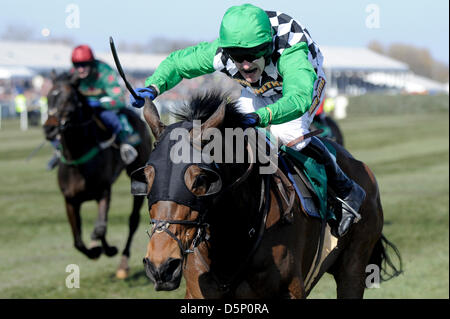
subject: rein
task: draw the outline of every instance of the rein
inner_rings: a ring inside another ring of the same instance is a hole
[[[74,123],[70,121],[71,117],[70,116],[68,120],[64,119],[60,119],[54,114],[56,111],[51,114],[47,120],[47,125],[56,127],[58,133],[62,133],[68,129],[72,128],[76,128],[85,127],[95,122],[100,129],[106,130],[104,126],[94,113],[87,119],[82,121],[79,123]],[[109,147],[114,143],[116,136],[113,134],[111,138],[93,147],[77,159],[69,160],[63,155],[63,147],[60,143],[59,150],[60,158],[59,158],[61,162],[67,165],[71,165],[75,166],[83,164],[93,159],[100,151],[105,149]],[[72,102],[77,105],[76,108],[81,107],[83,104],[82,99],[80,99],[80,94],[78,90],[75,90],[75,94],[72,94]],[[57,95],[60,93],[55,93],[52,95]]]
[[[65,164],[75,166],[84,164],[88,162],[98,155],[99,152],[105,149],[110,147],[114,142],[117,136],[113,134],[109,139],[95,146],[90,149],[84,154],[78,158],[73,160],[69,160],[63,156],[63,152],[62,145],[60,145],[60,161]],[[104,126],[101,123],[93,113],[90,118],[80,123],[72,123],[68,122],[58,125],[58,129],[61,133],[70,128],[75,128],[87,126],[94,122],[101,128],[99,129],[105,130]]]
[[[270,208],[271,201],[270,192],[270,175],[264,175],[264,178],[262,179],[261,192],[260,207],[258,215],[261,215],[260,221],[257,233],[258,235],[250,251],[243,262],[227,283],[223,283],[214,272],[210,271],[210,273],[218,285],[220,289],[226,293],[229,293],[240,281],[246,269],[248,264],[261,243],[264,233],[267,219]],[[249,235],[251,238],[256,231],[253,227],[249,233]]]
[[[60,146],[61,150],[60,154],[61,152],[60,158],[61,162],[67,165],[72,165],[74,166],[83,164],[93,159],[100,151],[105,149],[109,147],[114,143],[116,136],[112,134],[112,137],[106,141],[99,144],[99,145],[95,146],[83,155],[77,159],[73,160],[67,160],[62,153],[62,146]]]

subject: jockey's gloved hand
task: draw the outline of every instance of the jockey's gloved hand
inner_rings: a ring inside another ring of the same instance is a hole
[[[89,98],[88,97],[87,102],[89,106],[94,108],[99,107],[101,106],[101,102],[97,99],[93,98]]]
[[[252,112],[244,115],[242,123],[243,127],[243,128],[254,127],[258,126],[260,123],[260,118],[258,114],[254,112]]]
[[[144,106],[145,100],[146,97],[150,99],[150,100],[154,100],[158,94],[155,88],[151,86],[143,88],[136,88],[135,92],[139,99],[135,99],[134,96],[130,94],[130,101],[131,105],[135,107],[140,108]]]

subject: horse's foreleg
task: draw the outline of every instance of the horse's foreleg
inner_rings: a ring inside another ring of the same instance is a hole
[[[66,198],[65,202],[66,208],[66,212],[71,228],[74,240],[74,244],[75,248],[84,254],[88,257],[92,259],[97,258],[101,253],[101,248],[93,250],[88,249],[85,245],[82,239],[81,220],[80,212],[81,202],[75,202],[71,201]]]
[[[71,228],[73,236],[75,248],[83,252],[83,249],[87,249],[86,248],[82,240],[81,222],[80,213],[80,208],[81,204],[77,202],[72,202],[66,199],[65,203],[66,207],[66,212]]]
[[[123,279],[127,277],[129,272],[128,260],[130,255],[130,249],[133,237],[138,227],[140,220],[140,210],[144,201],[144,196],[135,196],[133,199],[133,207],[132,212],[129,218],[129,232],[125,247],[122,253],[122,257],[118,269],[116,273],[116,278]]]
[[[362,299],[363,297],[366,285],[366,268],[370,255],[366,251],[372,251],[373,244],[367,243],[357,243],[355,238],[351,238],[356,241],[349,244],[349,245],[339,258],[337,266],[335,265],[332,273],[335,279],[337,286],[337,299]]]
[[[98,240],[100,240],[103,251],[107,256],[111,257],[117,254],[118,251],[116,247],[112,246],[109,246],[106,240],[107,220],[110,202],[110,191],[107,191],[103,197],[98,201],[98,217],[93,231],[91,235],[91,239],[93,240],[93,250],[97,246],[98,248]]]
[[[99,240],[102,238],[106,237],[107,223],[107,216],[109,208],[110,200],[110,192],[107,192],[101,199],[97,200],[98,204],[98,216],[94,226],[94,229],[91,235],[91,239],[94,241]]]
[[[294,299],[305,299],[306,297],[304,282],[300,274],[299,276],[295,276],[291,281],[288,286],[289,295],[288,293],[285,298]]]

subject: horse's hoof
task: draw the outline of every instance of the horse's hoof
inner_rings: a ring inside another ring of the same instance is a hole
[[[88,250],[87,253],[88,258],[93,259],[98,259],[102,253],[103,250],[102,247],[98,246],[99,247],[93,247]]]
[[[122,280],[127,278],[129,273],[128,269],[118,269],[116,273],[116,277],[117,279],[121,279]]]
[[[118,252],[118,249],[115,247],[114,246],[110,247],[104,248],[104,252],[106,256],[111,257],[115,256]]]
[[[116,273],[116,277],[119,279],[125,279],[127,278],[129,274],[128,257],[124,255],[122,255],[120,264]]]

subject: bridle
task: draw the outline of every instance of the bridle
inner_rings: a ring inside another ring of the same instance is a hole
[[[90,125],[94,120],[93,114],[88,118],[80,122],[76,123],[72,123],[70,114],[65,116],[67,118],[63,118],[57,115],[63,111],[57,109],[56,107],[49,111],[49,118],[54,118],[57,123],[56,127],[59,133],[63,132],[70,128],[77,127],[81,127]],[[79,93],[76,89],[75,94],[71,94],[72,101],[69,102],[76,104],[76,108],[81,107],[83,103],[80,98]],[[56,101],[56,105],[58,102],[58,98],[62,92],[58,89],[54,89],[49,93]],[[71,113],[74,111],[72,111],[67,113]]]
[[[186,261],[185,257],[190,253],[193,253],[195,248],[208,237],[207,232],[209,225],[205,220],[209,210],[209,207],[200,211],[197,219],[192,221],[186,220],[173,220],[169,219],[165,220],[157,219],[151,219],[150,223],[152,227],[151,233],[147,231],[150,240],[155,233],[160,233],[164,232],[177,242],[183,261]],[[251,147],[246,146],[249,153],[250,163],[245,172],[237,179],[234,182],[223,189],[214,197],[211,203],[211,206],[222,198],[222,196],[230,191],[235,189],[245,181],[253,170],[254,166],[253,160],[254,156]],[[170,225],[182,225],[188,227],[196,227],[197,229],[196,235],[192,241],[191,245],[187,248],[184,247],[181,239],[180,239],[169,229]],[[217,168],[219,166],[215,164]]]
[[[52,132],[47,134],[47,138],[53,140],[58,134],[62,134],[69,129],[77,128],[76,129],[87,127],[95,122],[97,126],[104,129],[100,121],[92,111],[88,117],[83,117],[81,121],[75,122],[73,120],[77,109],[81,110],[84,105],[81,94],[77,89],[73,88],[70,95],[70,100],[64,101],[64,103],[72,103],[74,108],[73,110],[59,110],[57,106],[49,109],[49,115],[45,126],[54,128]],[[89,161],[97,155],[101,151],[111,146],[115,140],[114,134],[111,138],[92,147],[81,156],[75,159],[68,160],[64,157],[62,148],[64,148],[62,144],[59,145],[60,151],[60,161],[67,165],[80,165]],[[58,106],[58,98],[62,91],[55,87],[49,94],[55,102],[54,104]]]

